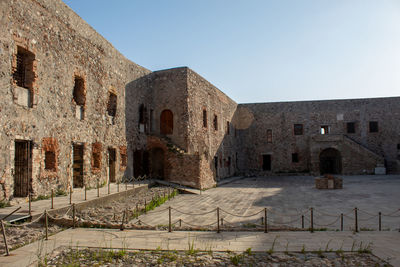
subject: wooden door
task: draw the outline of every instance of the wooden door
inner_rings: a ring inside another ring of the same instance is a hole
[[[165,135],[172,134],[173,134],[173,115],[172,111],[168,110],[163,110],[160,117],[160,133]]]
[[[114,182],[116,181],[115,176],[116,154],[116,150],[114,148],[110,148],[108,149],[109,159],[109,180],[110,182]]]
[[[15,141],[15,162],[14,185],[14,197],[24,197],[28,196],[28,194],[31,188],[32,160],[31,161],[32,155],[31,151],[32,147],[32,143],[29,141]]]
[[[83,169],[84,157],[84,146],[80,144],[74,144],[73,147],[73,187],[83,187],[84,184],[83,179],[83,173],[84,167]]]

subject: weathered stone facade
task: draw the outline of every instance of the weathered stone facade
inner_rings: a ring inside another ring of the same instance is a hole
[[[116,49],[62,2],[58,0],[0,0],[0,113],[1,132],[0,139],[0,200],[27,196],[28,191],[36,195],[49,194],[51,189],[69,190],[70,187],[95,186],[98,180],[101,184],[144,175],[199,188],[213,187],[217,180],[237,174],[316,173],[332,171],[347,174],[372,173],[378,164],[386,164],[388,172],[400,172],[399,156],[400,150],[400,98],[389,98],[250,104],[237,104],[213,85],[189,68],[185,67],[152,72],[126,59]]]

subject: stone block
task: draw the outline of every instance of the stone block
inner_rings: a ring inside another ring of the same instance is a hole
[[[386,168],[384,167],[376,167],[375,170],[375,174],[378,175],[386,175]]]

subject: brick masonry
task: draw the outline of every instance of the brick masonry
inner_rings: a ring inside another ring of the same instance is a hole
[[[106,183],[109,175],[109,148],[115,149],[116,160],[115,171],[117,181],[139,175],[160,176],[164,179],[198,188],[208,188],[214,186],[217,180],[234,175],[267,175],[281,173],[310,173],[319,175],[321,166],[320,154],[328,149],[335,149],[340,156],[337,162],[341,173],[351,174],[372,173],[377,165],[385,164],[389,172],[400,172],[399,161],[400,145],[400,97],[387,98],[247,104],[238,104],[190,68],[183,67],[152,72],[125,58],[106,40],[62,2],[57,0],[0,1],[0,124],[0,200],[13,198],[15,190],[15,142],[19,140],[31,141],[32,147],[30,164],[27,168],[30,177],[30,190],[35,195],[49,194],[51,189],[69,190],[73,183],[74,170],[73,144],[83,144],[83,183],[89,186]],[[24,55],[25,85],[16,82],[15,74],[18,69],[18,50]],[[303,135],[294,135],[293,124],[303,124]],[[378,121],[378,132],[369,132],[369,121]],[[271,170],[265,169],[264,155],[271,155]],[[355,133],[346,133],[347,122],[355,122]],[[320,135],[320,126],[329,126],[329,134]],[[267,130],[272,130],[272,140],[267,141]],[[79,95],[74,97],[74,90],[80,86]],[[161,131],[162,126],[171,131],[166,134]]]

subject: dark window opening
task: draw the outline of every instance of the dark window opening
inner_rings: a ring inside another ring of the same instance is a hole
[[[160,117],[160,133],[166,135],[173,134],[173,114],[171,110],[163,110]]]
[[[127,165],[127,155],[125,154],[121,154],[121,165],[122,167],[126,167]]]
[[[369,131],[370,133],[377,132],[378,132],[379,128],[378,130],[378,122],[376,121],[370,121],[369,124]]]
[[[203,127],[206,128],[207,128],[208,124],[207,126],[207,112],[204,108],[203,110]]]
[[[294,135],[303,135],[303,124],[294,124]]]
[[[35,77],[33,70],[33,63],[35,59],[35,55],[27,50],[23,48],[18,46],[17,48],[16,61],[16,65],[13,74],[13,78],[16,85],[27,89],[32,89],[32,85]]]
[[[400,150],[400,144],[397,144],[397,149]]]
[[[147,124],[148,120],[147,113],[147,109],[144,104],[141,104],[139,107],[139,131],[142,132],[147,132]]]
[[[355,133],[355,123],[353,122],[348,122],[347,125],[347,133]]]
[[[226,128],[226,134],[229,135],[230,133],[230,123],[231,122],[227,121]]]
[[[298,163],[299,161],[298,153],[292,153],[292,163]]]
[[[56,155],[54,151],[46,151],[45,154],[45,169],[47,170],[56,171]]]
[[[322,135],[329,134],[330,132],[330,127],[326,125],[324,125],[320,127],[320,134]]]
[[[272,143],[272,131],[273,130],[269,129],[267,131],[267,143]]]
[[[117,109],[117,95],[111,92],[109,92],[109,98],[107,106],[107,111],[109,116],[115,117]]]
[[[99,170],[101,167],[101,163],[102,157],[101,153],[102,151],[102,147],[101,143],[96,143],[92,144],[92,169],[95,170]]]
[[[78,76],[75,76],[74,83],[73,98],[76,104],[80,106],[84,106],[85,104],[86,99],[85,90],[85,83],[83,78]]]
[[[150,123],[149,129],[150,127],[150,132],[153,132],[153,118],[154,114],[153,116],[154,111],[152,108],[150,111],[149,125]]]
[[[127,165],[127,151],[126,146],[121,146],[120,148],[119,146],[120,152],[120,169],[125,169]]]
[[[218,119],[217,115],[214,115],[213,126],[214,126],[214,130],[217,131],[218,129]]]
[[[271,169],[271,155],[262,155],[262,169],[265,171],[270,171]]]

